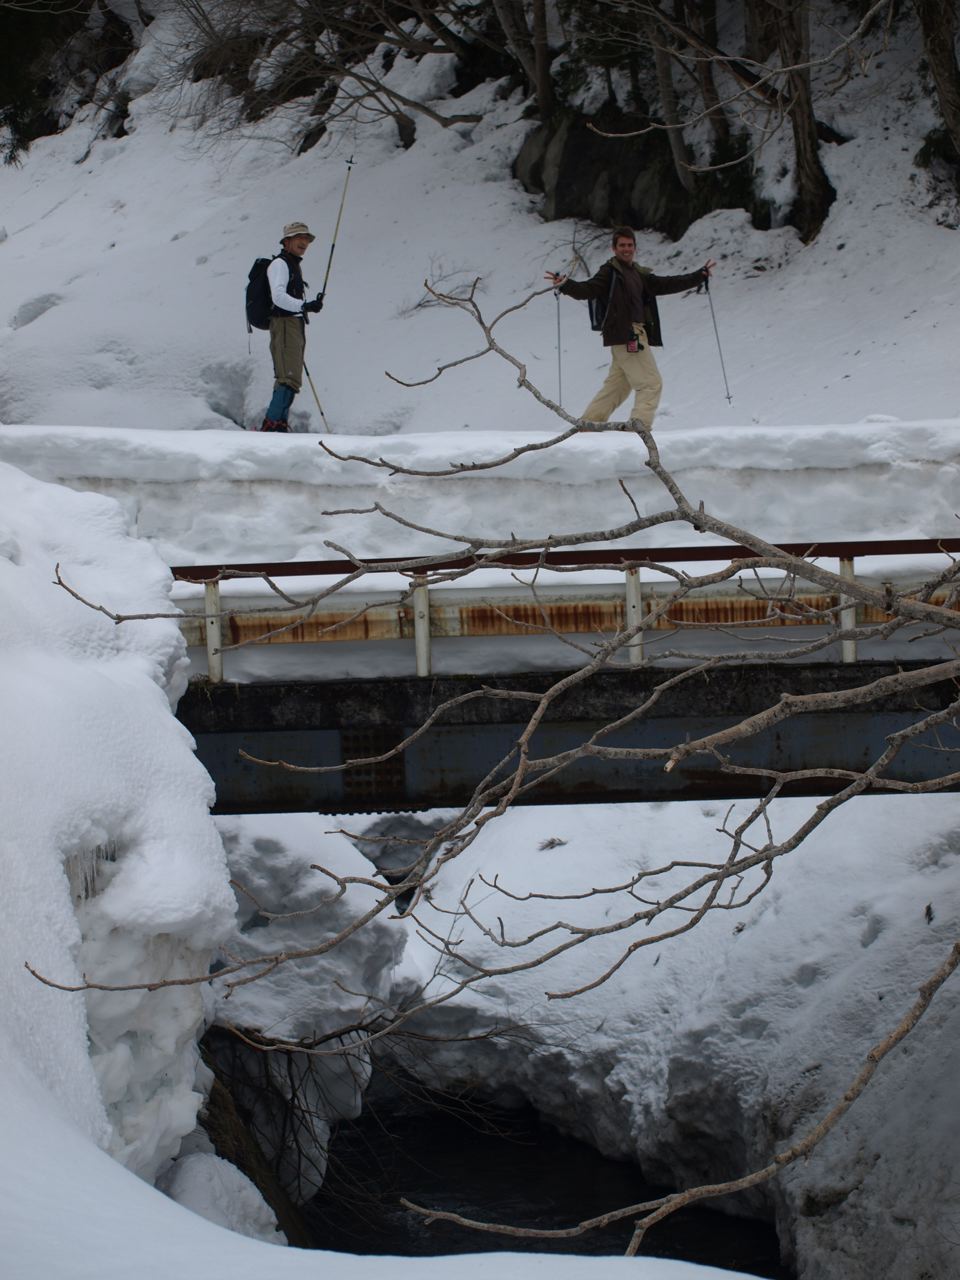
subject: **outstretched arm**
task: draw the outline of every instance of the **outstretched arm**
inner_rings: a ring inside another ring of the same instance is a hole
[[[551,282],[558,292],[579,300],[586,300],[597,297],[606,297],[610,287],[609,272],[613,269],[605,262],[596,274],[588,280],[580,282],[570,280],[568,276],[562,274],[550,272],[545,273],[545,278]]]
[[[698,288],[709,281],[712,271],[717,265],[714,260],[708,259],[703,266],[696,271],[682,275],[672,276],[659,276],[649,272],[644,272],[644,284],[652,293],[658,296],[681,292],[694,288]]]

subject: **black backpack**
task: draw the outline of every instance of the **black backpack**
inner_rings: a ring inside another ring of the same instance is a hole
[[[606,298],[594,298],[588,299],[588,308],[590,320],[591,330],[598,332],[602,331],[606,315],[610,302],[616,280],[616,270],[611,267],[611,275],[609,288]]]
[[[245,296],[246,317],[248,333],[253,329],[268,330],[270,326],[270,318],[273,308],[270,285],[267,276],[267,270],[274,258],[256,258],[249,272]]]

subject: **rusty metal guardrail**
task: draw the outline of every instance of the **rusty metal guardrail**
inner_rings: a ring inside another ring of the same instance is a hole
[[[757,558],[753,548],[732,544],[706,544],[675,547],[620,548],[510,553],[419,561],[415,567],[435,572],[483,569],[593,568],[623,571],[624,586],[550,590],[538,587],[535,600],[504,597],[485,601],[483,588],[428,590],[425,577],[405,568],[412,587],[388,600],[345,608],[341,602],[309,607],[309,614],[223,608],[220,585],[235,580],[346,576],[358,567],[350,560],[236,563],[171,567],[175,579],[204,586],[204,615],[183,620],[188,642],[206,646],[210,681],[222,682],[224,631],[229,632],[229,643],[292,643],[413,638],[418,676],[430,675],[432,637],[594,632],[639,625],[655,593],[639,576],[643,567]],[[790,626],[823,621],[823,614],[838,609],[841,633],[857,626],[858,605],[847,597],[817,592],[781,597],[740,594],[675,602],[652,624],[660,628],[686,624]],[[839,559],[841,578],[855,582],[855,560],[881,556],[909,557],[960,552],[960,538],[777,543],[777,551],[804,559]],[[378,558],[360,562],[372,573],[399,573],[398,559]],[[645,662],[641,632],[626,651],[632,666]],[[842,662],[858,660],[855,639],[841,639]],[[884,611],[860,608],[860,622],[884,621]]]

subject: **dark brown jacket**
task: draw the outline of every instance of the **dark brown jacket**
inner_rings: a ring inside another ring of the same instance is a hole
[[[675,276],[657,276],[647,269],[633,264],[628,269],[614,257],[603,264],[592,278],[584,282],[566,281],[560,288],[560,293],[582,300],[610,297],[602,329],[602,340],[605,347],[626,344],[633,336],[632,323],[623,273],[628,270],[636,271],[642,278],[644,297],[644,324],[650,346],[662,346],[662,336],[656,297],[681,292],[701,286],[705,277],[702,269],[687,274]],[[611,293],[611,272],[614,278]]]

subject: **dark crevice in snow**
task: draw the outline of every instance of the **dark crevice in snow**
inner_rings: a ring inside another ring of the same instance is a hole
[[[383,1091],[374,1086],[362,1116],[335,1129],[324,1188],[302,1211],[317,1247],[356,1253],[419,1256],[498,1251],[532,1251],[602,1256],[623,1254],[634,1228],[631,1220],[576,1238],[558,1240],[528,1239],[480,1233],[443,1222],[430,1223],[399,1205],[401,1196],[424,1206],[525,1227],[566,1228],[585,1218],[663,1194],[665,1188],[648,1184],[637,1164],[609,1159],[589,1146],[550,1128],[530,1106],[504,1108],[496,1099],[424,1093],[376,1098]],[[640,1253],[747,1271],[758,1276],[789,1280],[795,1274],[780,1262],[777,1234],[771,1225],[701,1209],[680,1212],[652,1229]]]
[[[219,1074],[211,1054],[205,1054],[205,1059],[214,1071],[215,1079],[201,1115],[201,1124],[211,1141],[217,1154],[234,1165],[254,1183],[276,1216],[278,1224],[291,1245],[310,1248],[311,1242],[309,1231],[299,1211],[286,1193],[257,1140],[246,1117]]]

